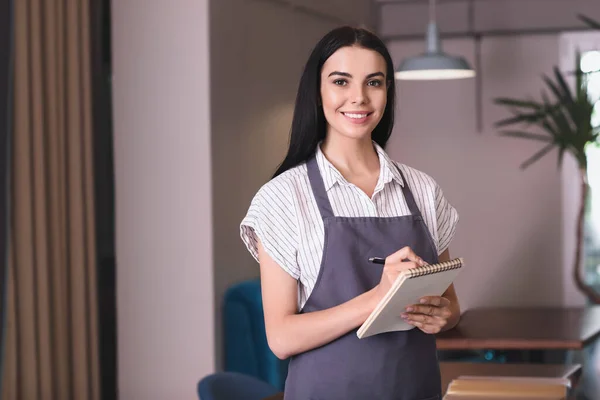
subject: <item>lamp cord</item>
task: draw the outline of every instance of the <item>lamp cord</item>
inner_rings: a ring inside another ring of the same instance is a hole
[[[429,5],[430,3],[429,12],[429,19],[431,23],[435,22],[436,16],[436,4],[435,0],[430,0]]]

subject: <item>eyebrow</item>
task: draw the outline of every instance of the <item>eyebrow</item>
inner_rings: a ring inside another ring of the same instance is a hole
[[[337,75],[345,77],[352,78],[352,75],[348,73],[344,72],[334,71],[327,76],[330,77],[334,75]],[[385,78],[385,77],[384,73],[380,72],[374,72],[376,73],[372,73],[366,76],[366,79],[368,79],[372,78],[376,76],[380,76]]]

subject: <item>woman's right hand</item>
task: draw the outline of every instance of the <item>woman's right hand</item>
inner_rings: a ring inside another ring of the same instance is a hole
[[[372,293],[373,309],[377,305],[382,298],[386,295],[400,273],[405,270],[427,265],[427,263],[421,258],[415,254],[411,248],[407,246],[386,257],[384,266],[380,282],[376,287],[372,289]]]

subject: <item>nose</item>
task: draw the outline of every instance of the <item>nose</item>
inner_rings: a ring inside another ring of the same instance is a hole
[[[352,104],[358,105],[367,103],[367,99],[365,89],[362,85],[357,85],[354,89],[352,93]]]

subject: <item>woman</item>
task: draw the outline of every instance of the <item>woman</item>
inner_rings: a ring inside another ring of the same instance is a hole
[[[356,329],[364,322],[401,270],[449,259],[447,247],[453,236],[458,218],[456,210],[448,203],[434,180],[424,173],[391,160],[384,149],[393,127],[395,100],[392,60],[383,42],[367,30],[342,27],[330,32],[317,44],[306,65],[300,82],[293,119],[288,153],[275,175],[255,196],[241,225],[241,236],[253,256],[259,261],[267,338],[270,348],[281,359],[291,357],[285,389],[285,400],[387,399],[418,400],[441,398],[441,388],[434,333],[453,327],[459,319],[460,309],[453,286],[441,297],[429,297],[408,308],[402,317],[417,328],[409,331],[380,334],[364,339],[357,339]],[[385,266],[370,264],[367,259],[372,256],[387,257]]]

